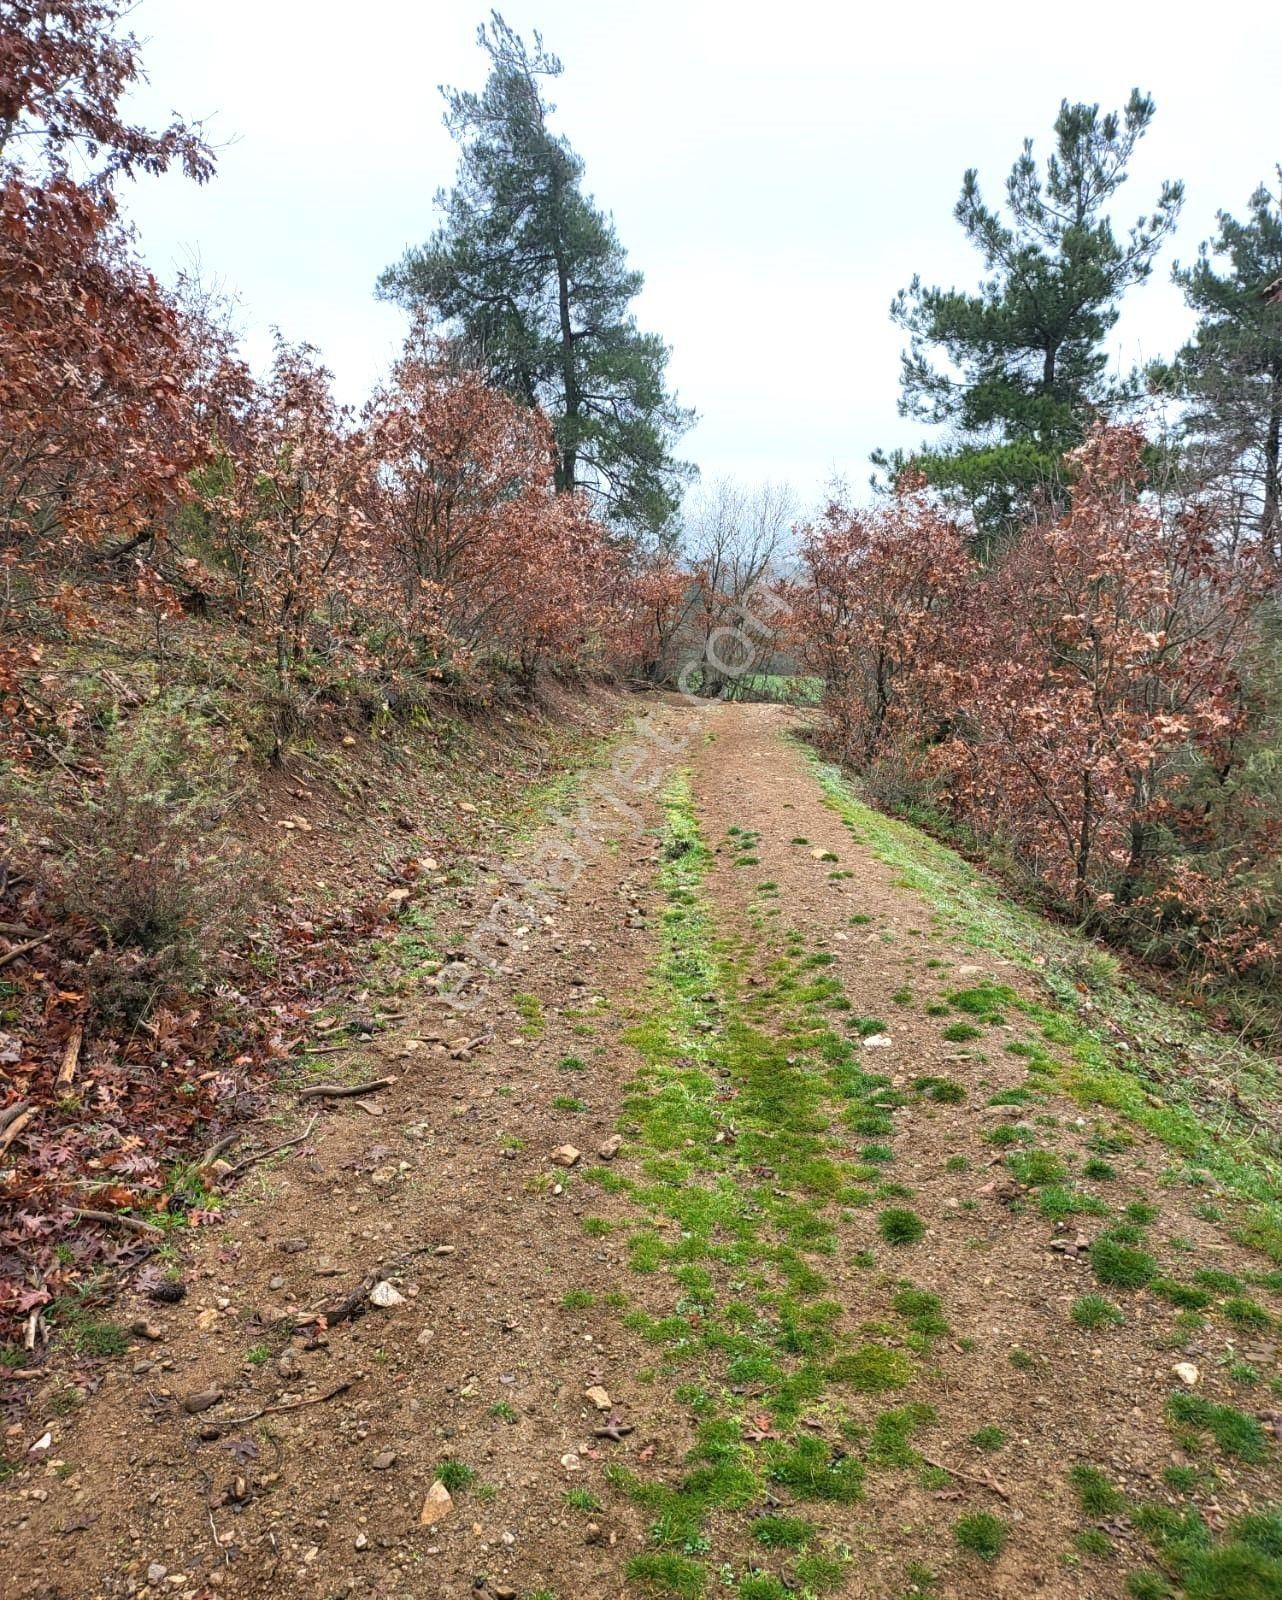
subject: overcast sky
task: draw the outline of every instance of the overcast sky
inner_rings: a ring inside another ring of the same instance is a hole
[[[965,167],[975,165],[994,200],[1026,134],[1044,151],[1062,97],[1120,106],[1134,84],[1154,94],[1158,112],[1117,212],[1123,222],[1151,207],[1162,177],[1183,177],[1189,193],[1179,234],[1148,285],[1131,293],[1113,351],[1126,364],[1172,351],[1189,324],[1168,269],[1212,230],[1216,209],[1238,210],[1282,157],[1282,14],[1274,4],[1226,0],[1211,10],[1114,3],[840,6],[815,0],[655,0],[627,7],[596,0],[508,0],[503,13],[523,33],[538,26],[567,69],[554,88],[559,126],[586,160],[587,182],[647,280],[636,314],[672,346],[671,378],[701,419],[683,447],[705,474],[789,481],[808,502],[837,474],[862,489],[874,446],[916,443],[922,430],[896,416],[899,334],[886,317],[892,294],[912,278],[973,288],[979,269],[951,215]],[[137,183],[127,198],[147,259],[162,278],[197,256],[204,274],[240,294],[250,353],[261,360],[272,324],[320,346],[346,400],[360,401],[399,343],[404,317],[372,296],[377,272],[433,228],[433,192],[452,180],[455,151],[441,124],[440,83],[481,87],[487,60],[474,42],[481,0],[214,0],[141,0],[132,15],[151,82],[134,103],[146,116],[202,118],[221,149],[218,177],[202,190],[174,177]]]

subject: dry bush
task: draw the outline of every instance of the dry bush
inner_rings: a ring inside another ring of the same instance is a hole
[[[219,979],[261,892],[262,864],[233,833],[228,817],[238,797],[233,754],[218,746],[205,723],[178,699],[157,701],[106,734],[102,781],[56,803],[50,827],[64,853],[45,869],[54,908],[88,931],[90,945],[82,964],[93,1004],[104,1015],[138,1017],[156,1003],[209,987]]]

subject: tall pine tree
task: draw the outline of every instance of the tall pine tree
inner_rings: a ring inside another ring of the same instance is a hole
[[[477,35],[492,64],[482,93],[445,88],[446,125],[461,149],[454,189],[436,197],[445,218],[427,243],[384,271],[377,290],[441,327],[490,381],[547,412],[555,425],[557,489],[590,491],[604,515],[621,527],[661,534],[668,529],[690,468],[674,459],[672,447],[694,418],[670,394],[666,380],[667,348],[657,336],[639,331],[630,308],[644,281],[628,264],[611,219],[582,190],[584,162],[548,122],[555,107],[545,99],[544,80],[559,76],[563,66],[535,34],[530,48],[495,11]]]
[[[1182,184],[1164,182],[1154,209],[1118,238],[1107,210],[1126,178],[1130,158],[1153,120],[1154,101],[1135,89],[1122,112],[1101,113],[1097,105],[1062,103],[1054,128],[1055,148],[1040,167],[1029,139],[1006,180],[1004,209],[985,202],[975,169],[967,170],[954,215],[982,260],[987,275],[974,293],[925,286],[918,277],[892,302],[892,318],[911,338],[902,361],[900,413],[929,423],[952,425],[953,437],[941,448],[924,447],[912,463],[972,513],[980,540],[994,537],[1026,514],[1035,495],[1054,491],[1062,452],[1080,442],[1090,421],[1121,399],[1127,386],[1109,380],[1104,339],[1116,321],[1123,291],[1148,277],[1161,242],[1174,224],[1182,201]],[[904,453],[873,458],[892,475],[908,463]]]
[[[1238,536],[1258,539],[1274,563],[1282,563],[1282,199],[1262,184],[1251,197],[1246,221],[1221,211],[1215,238],[1201,246],[1197,260],[1190,268],[1176,266],[1173,276],[1200,319],[1193,340],[1182,349],[1172,366],[1155,374],[1186,402],[1180,430],[1186,463],[1198,479],[1221,490]]]

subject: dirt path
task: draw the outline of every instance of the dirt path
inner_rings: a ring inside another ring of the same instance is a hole
[[[1025,978],[974,956],[858,842],[825,798],[775,707],[655,709],[573,831],[548,830],[526,852],[526,878],[559,880],[555,894],[498,874],[473,911],[503,969],[467,984],[465,1015],[436,1003],[437,989],[345,1071],[397,1081],[363,1102],[331,1101],[310,1141],[260,1167],[183,1269],[188,1294],[173,1307],[140,1298],[124,1316],[154,1325],[84,1398],[51,1389],[23,1431],[52,1441],[0,1498],[0,1594],[6,1596],[464,1597],[696,1596],[1122,1596],[1136,1570],[1211,1600],[1276,1596],[1268,1529],[1244,1545],[1231,1525],[1276,1497],[1276,1444],[1257,1418],[1277,1377],[1276,1294],[1168,1152],[1100,1121],[1056,1089],[1057,1047],[1021,1007]],[[300,1325],[347,1302],[363,1314]],[[268,1144],[306,1127],[292,1113]]]

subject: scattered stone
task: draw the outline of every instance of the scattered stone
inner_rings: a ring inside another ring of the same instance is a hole
[[[623,1141],[622,1136],[616,1133],[608,1137],[599,1148],[598,1153],[599,1158],[606,1161],[612,1161],[621,1148]]]
[[[568,1471],[576,1472],[582,1470],[582,1462],[579,1456],[576,1452],[570,1451],[560,1457],[561,1465]]]
[[[287,1351],[281,1355],[277,1363],[277,1370],[281,1378],[287,1381],[295,1379],[301,1375],[303,1368],[293,1351]]]
[[[568,1168],[573,1166],[580,1160],[580,1150],[568,1143],[559,1147],[552,1152],[551,1159],[554,1163]]]
[[[583,1397],[599,1411],[606,1412],[610,1410],[612,1402],[607,1391],[601,1385],[592,1385],[583,1391]]]
[[[354,1540],[354,1548],[357,1552],[367,1550],[369,1541],[365,1533],[362,1532],[357,1534]]]
[[[274,1292],[277,1292],[284,1288],[286,1279],[282,1276],[278,1274],[272,1276],[269,1281],[269,1289]]]
[[[892,1038],[887,1034],[882,1033],[863,1038],[863,1048],[892,1048]]]
[[[309,1248],[310,1242],[307,1238],[300,1236],[295,1236],[282,1239],[277,1242],[277,1249],[283,1253],[290,1254],[302,1253]]]
[[[420,1516],[420,1524],[424,1526],[434,1526],[450,1517],[455,1509],[452,1498],[446,1486],[438,1479],[431,1484],[424,1501]]]
[[[163,1583],[167,1575],[167,1568],[159,1562],[151,1562],[147,1569],[147,1580],[149,1584],[156,1585]]]
[[[585,1543],[591,1545],[601,1542],[602,1536],[602,1530],[600,1526],[593,1522],[589,1522],[585,1528],[584,1537]]]
[[[136,1336],[154,1342],[158,1342],[164,1338],[164,1330],[159,1326],[142,1319],[130,1323],[130,1332]]]
[[[1173,1368],[1174,1375],[1184,1384],[1189,1387],[1196,1386],[1200,1376],[1198,1367],[1190,1362],[1179,1362]]]
[[[396,1452],[392,1449],[383,1449],[371,1460],[371,1469],[375,1471],[387,1471],[395,1466],[397,1459]]]
[[[391,1308],[405,1304],[405,1298],[389,1281],[383,1280],[375,1284],[369,1294],[370,1303],[383,1308]]]
[[[164,1280],[153,1287],[148,1293],[148,1297],[155,1302],[167,1304],[178,1304],[186,1295],[186,1286],[181,1281],[173,1280]]]
[[[197,1391],[185,1397],[182,1403],[184,1410],[189,1414],[195,1415],[207,1410],[217,1404],[223,1397],[223,1391],[216,1389],[211,1389],[203,1391]]]

